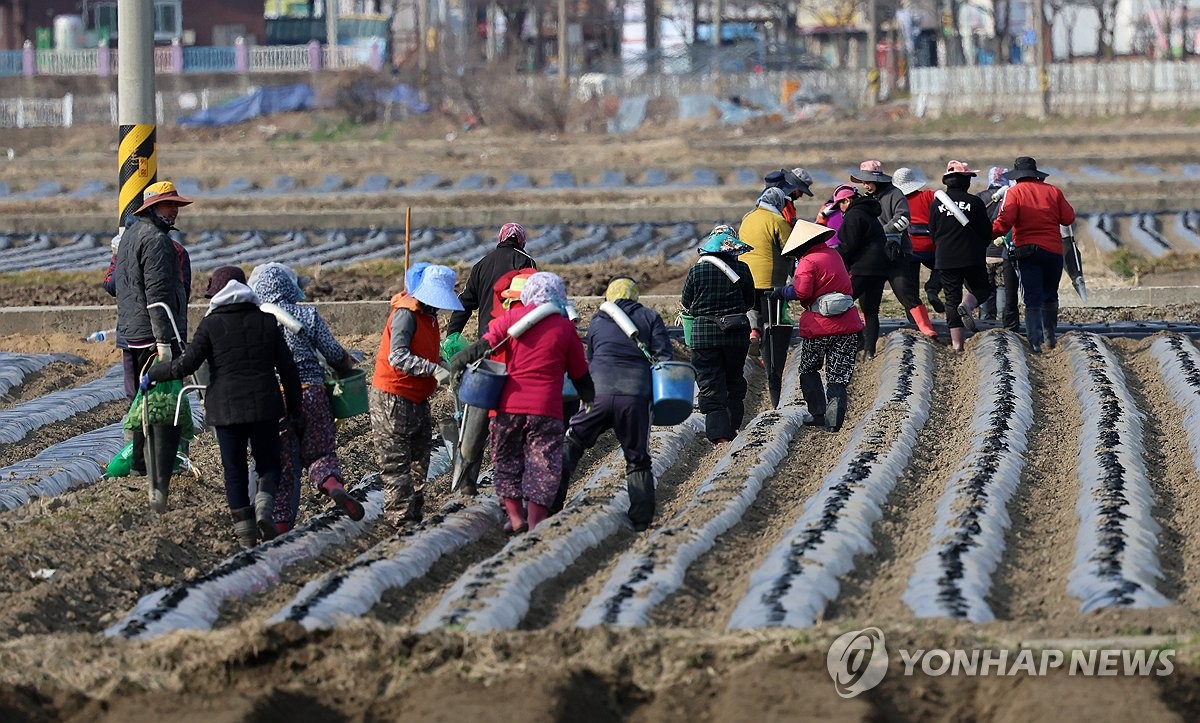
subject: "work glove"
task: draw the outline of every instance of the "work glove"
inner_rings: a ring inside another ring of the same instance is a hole
[[[444,366],[439,365],[435,368],[433,376],[434,376],[438,385],[449,385],[452,377],[450,370]]]
[[[162,342],[156,343],[156,349],[158,357],[158,361],[161,363],[167,363],[171,361],[173,357],[173,352],[171,344]]]
[[[491,349],[490,344],[484,339],[479,339],[466,348],[455,354],[450,361],[449,370],[453,377],[456,378],[462,375],[468,365],[485,357]]]
[[[589,373],[585,373],[581,378],[571,380],[576,389],[582,404],[590,407],[594,400],[596,392],[594,383]]]
[[[889,236],[885,243],[885,253],[888,259],[892,261],[897,261],[901,256],[902,251],[899,237],[891,237]]]
[[[349,351],[347,350],[340,361],[330,365],[337,372],[340,377],[348,376],[354,371],[355,367],[356,361]]]
[[[151,379],[148,374],[143,374],[140,379],[139,388],[143,393],[147,392],[156,384]]]
[[[785,290],[786,287],[774,287],[766,294],[770,300],[777,301],[786,301]]]

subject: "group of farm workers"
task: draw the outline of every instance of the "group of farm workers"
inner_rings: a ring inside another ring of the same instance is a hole
[[[744,421],[747,360],[760,358],[770,380],[779,376],[793,329],[786,302],[799,303],[800,387],[810,415],[807,424],[837,432],[847,415],[847,391],[858,355],[875,355],[883,286],[889,285],[923,335],[938,337],[917,290],[921,265],[932,269],[926,292],[936,311],[944,310],[953,349],[961,350],[981,305],[1016,329],[1016,283],[1024,293],[1027,337],[1033,351],[1054,347],[1065,233],[1075,212],[1031,157],[1019,157],[1011,170],[991,169],[983,199],[968,190],[978,172],[956,159],[946,164],[942,190],[932,191],[918,170],[901,167],[888,176],[878,160],[865,161],[821,208],[813,223],[797,217],[795,201],[812,194],[813,177],[802,168],[774,171],[739,229],[718,224],[702,240],[683,285],[681,302],[706,438],[716,446],[733,440]],[[460,294],[453,268],[420,262],[407,269],[403,289],[393,296],[377,350],[368,397],[370,428],[385,493],[384,516],[399,528],[422,521],[436,423],[431,401],[440,386],[454,387],[475,363],[488,358],[504,361],[507,378],[487,424],[493,482],[512,535],[533,529],[564,506],[575,469],[602,433],[612,429],[625,455],[630,522],[635,531],[647,529],[656,511],[650,448],[652,365],[673,359],[672,343],[660,314],[640,303],[637,280],[619,275],[607,285],[604,304],[581,335],[562,277],[536,269],[522,225],[507,222],[500,230],[496,247],[472,267]],[[157,384],[194,375],[203,388],[206,423],[216,432],[235,535],[247,548],[295,526],[304,482],[355,521],[365,515],[360,495],[347,489],[337,451],[337,426],[325,383],[352,374],[357,361],[336,339],[314,306],[302,305],[308,280],[280,262],[256,266],[248,276],[236,265],[213,270],[205,293],[210,305],[189,342],[186,309],[192,282],[188,251],[171,235],[180,208],[191,203],[168,181],[152,184],[115,242],[105,288],[118,299],[117,345],[122,349],[127,397],[154,395]],[[147,477],[150,507],[164,513],[182,431],[177,419],[148,412],[126,431],[133,445],[132,472]],[[473,312],[479,316],[473,343],[462,337]],[[451,312],[444,339],[437,315]]]

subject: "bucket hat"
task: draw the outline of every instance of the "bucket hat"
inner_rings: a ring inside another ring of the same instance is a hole
[[[174,183],[170,181],[162,181],[147,186],[143,193],[143,203],[134,213],[139,214],[156,204],[164,202],[172,202],[182,206],[192,204],[193,201],[182,196],[178,192]]]
[[[698,249],[699,254],[726,253],[734,255],[740,255],[752,250],[752,247],[738,239],[732,227],[725,225],[717,225],[710,233]]]
[[[778,169],[767,173],[764,177],[765,189],[774,188],[778,188],[783,191],[785,195],[790,195],[800,188],[801,182],[799,178],[792,172],[785,169]]]
[[[802,194],[810,196],[814,195],[810,189],[814,182],[812,175],[804,168],[799,167],[792,169],[793,173],[801,183],[799,190]]]
[[[503,243],[510,239],[515,240],[518,248],[524,249],[527,237],[525,230],[521,224],[513,222],[509,222],[502,225],[498,234],[498,244]]]
[[[1043,181],[1049,174],[1045,172],[1038,170],[1036,160],[1031,157],[1023,156],[1016,158],[1012,169],[1004,173],[1002,177],[1013,181],[1024,178],[1036,178]]]
[[[906,196],[922,188],[927,184],[927,180],[922,172],[918,169],[906,167],[897,168],[893,176],[893,184]]]
[[[819,243],[824,243],[837,234],[836,230],[831,228],[802,219],[798,219],[781,251],[781,255],[798,255],[806,249]]]
[[[211,299],[227,285],[229,281],[235,280],[243,284],[247,284],[247,278],[244,272],[240,267],[232,265],[228,265],[219,267],[213,271],[204,295],[205,298]]]
[[[411,296],[420,283],[425,271],[432,265],[428,262],[420,261],[411,265],[405,273],[405,291]]]
[[[861,163],[859,169],[850,173],[850,180],[857,183],[873,182],[876,183],[885,183],[892,182],[892,177],[883,172],[883,165],[881,161],[877,160],[868,160]]]
[[[978,171],[970,168],[967,163],[955,160],[951,160],[947,164],[946,170],[943,176],[943,181],[948,177],[957,175],[961,176],[974,177],[978,175]]]
[[[422,303],[438,309],[457,311],[462,311],[463,307],[454,289],[456,281],[456,275],[453,269],[440,265],[431,265],[425,269],[419,284],[416,289],[412,292],[412,296]]]

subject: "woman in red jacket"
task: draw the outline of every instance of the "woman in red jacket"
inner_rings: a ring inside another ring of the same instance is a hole
[[[851,279],[840,254],[825,243],[834,234],[833,230],[800,220],[781,253],[798,257],[792,284],[772,291],[773,298],[799,301],[805,308],[799,319],[799,333],[804,341],[799,364],[801,389],[812,418],[810,425],[822,425],[830,432],[838,431],[843,423],[847,402],[846,390],[855,365],[859,334],[864,328],[864,323],[854,305]],[[824,365],[827,385],[823,388],[819,371]]]
[[[1058,188],[1044,181],[1048,174],[1037,169],[1035,158],[1018,156],[1012,169],[1004,174],[1005,178],[1016,182],[1006,193],[1000,213],[992,223],[992,237],[1002,237],[1011,230],[1013,234],[1013,256],[1016,260],[1020,285],[1024,296],[1028,340],[1033,351],[1040,354],[1044,331],[1046,344],[1051,350],[1055,347],[1058,312],[1058,288],[1063,269],[1063,246],[1060,225],[1071,225],[1075,219],[1075,211]]]

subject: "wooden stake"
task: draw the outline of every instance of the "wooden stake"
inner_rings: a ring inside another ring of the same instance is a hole
[[[409,267],[410,247],[411,210],[411,207],[406,207],[405,224],[404,249],[404,270],[406,274]]]

